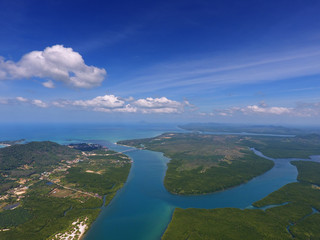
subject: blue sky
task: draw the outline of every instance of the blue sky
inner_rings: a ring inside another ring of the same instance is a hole
[[[213,122],[285,124],[318,124],[320,119],[320,1],[283,1],[187,1],[103,1],[15,0],[5,0],[0,2],[0,111],[2,122],[56,122],[107,122],[132,121]]]

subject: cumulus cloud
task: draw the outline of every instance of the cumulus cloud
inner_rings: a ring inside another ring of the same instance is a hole
[[[185,105],[190,104],[188,103],[182,103],[172,100],[169,99],[165,97],[157,98],[153,98],[149,97],[144,99],[139,99],[133,102],[132,104],[137,107],[139,108],[142,113],[178,113],[183,111]]]
[[[125,101],[120,99],[120,98],[113,95],[106,95],[102,96],[99,96],[90,100],[78,100],[73,102],[72,105],[77,106],[87,107],[104,108],[120,108],[124,106],[125,102]]]
[[[100,85],[106,76],[106,69],[86,65],[81,55],[73,50],[72,48],[67,48],[62,45],[53,45],[55,46],[45,48],[43,51],[33,51],[24,55],[17,63],[9,60],[7,61],[2,57],[0,57],[0,79],[4,80],[9,79],[19,79],[36,77],[50,80],[43,83],[45,87],[51,88],[55,87],[53,81],[57,81],[62,82],[70,86],[78,88],[92,88]]]
[[[45,108],[49,106],[44,102],[41,100],[36,99],[31,101],[32,104],[42,108]]]
[[[47,88],[55,88],[55,86],[53,82],[54,81],[49,80],[49,81],[42,83],[43,86]]]
[[[181,105],[179,102],[167,99],[166,97],[157,98],[153,98],[149,97],[145,99],[140,99],[134,102],[134,104],[140,107],[147,108],[158,108],[165,107],[169,105],[173,107],[177,107]]]
[[[28,102],[29,100],[25,98],[21,97],[16,97],[16,101],[17,100],[21,102]]]

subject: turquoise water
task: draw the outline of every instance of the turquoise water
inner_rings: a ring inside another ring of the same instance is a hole
[[[137,151],[127,153],[134,161],[127,184],[119,192],[107,208],[103,211],[86,236],[85,240],[98,239],[138,239],[145,240],[160,239],[170,221],[173,211],[175,207],[186,208],[213,208],[230,207],[245,208],[250,206],[254,202],[262,198],[286,184],[292,182],[296,181],[297,172],[296,168],[289,163],[292,159],[287,159],[275,160],[275,164],[274,168],[263,175],[255,178],[247,183],[231,189],[212,194],[197,196],[183,196],[173,195],[167,192],[162,184],[168,160],[163,154],[146,150],[137,150]],[[123,150],[128,148],[121,146],[114,146],[114,150]]]
[[[120,140],[138,138],[153,137],[167,131],[184,131],[171,124],[37,124],[4,124],[0,125],[0,141],[10,140],[25,139],[28,141],[41,141],[48,140],[57,142],[62,144],[66,144],[73,142],[97,140],[102,140],[114,143]]]
[[[288,183],[296,181],[297,169],[289,163],[292,159],[272,159],[275,163],[274,168],[262,175],[253,179],[245,184],[217,193],[199,196],[179,196],[168,193],[163,186],[163,180],[166,169],[166,163],[170,160],[161,153],[144,150],[136,150],[127,153],[134,161],[126,184],[117,194],[110,204],[102,212],[85,237],[86,240],[105,239],[155,240],[160,238],[169,223],[175,207],[186,208],[215,208],[228,207],[247,208],[253,203]],[[133,125],[75,125],[67,124],[45,125],[36,125],[27,124],[18,126],[12,125],[0,126],[0,140],[14,140],[24,138],[28,141],[37,140],[50,140],[62,143],[79,142],[84,141],[95,142],[105,145],[114,150],[125,150],[130,148],[114,144],[117,140],[157,136],[166,131],[180,131],[173,125],[143,125],[139,124]],[[319,157],[314,156],[313,160],[320,161]],[[255,154],[262,155],[257,150]]]

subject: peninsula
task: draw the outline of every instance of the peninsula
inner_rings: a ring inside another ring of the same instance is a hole
[[[187,195],[204,194],[222,190],[244,183],[257,176],[271,169],[274,165],[273,161],[257,156],[249,148],[255,148],[263,153],[267,156],[275,158],[288,158],[292,157],[307,158],[311,155],[315,155],[320,153],[320,135],[314,134],[285,137],[232,135],[220,135],[189,133],[166,133],[159,136],[152,138],[129,140],[117,142],[120,144],[162,152],[172,160],[169,163],[164,181],[164,185],[169,192],[176,194]]]

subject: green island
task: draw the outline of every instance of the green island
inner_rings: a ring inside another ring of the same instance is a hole
[[[32,142],[24,144],[17,144],[0,149],[0,239],[74,239],[80,239],[88,229],[90,225],[96,218],[100,212],[103,205],[107,205],[125,182],[131,167],[131,159],[124,154],[115,152],[96,144],[73,144],[65,146],[52,142]]]
[[[320,135],[315,134],[303,135],[292,137],[251,136],[202,134],[194,133],[166,133],[159,136],[152,138],[128,140],[117,142],[120,144],[143,148],[164,153],[170,160],[164,181],[164,185],[169,192],[176,194],[187,195],[204,194],[222,190],[244,183],[257,176],[262,174],[272,168],[274,164],[273,161],[259,157],[252,152],[249,148],[254,148],[260,151],[267,156],[275,158],[289,158],[294,157],[307,158],[311,155],[315,155],[320,153]]]
[[[300,161],[295,161],[291,163],[298,167],[299,177],[299,182],[288,184],[259,201],[253,204],[258,209],[245,209],[243,210],[234,208],[208,209],[175,209],[172,220],[162,238],[163,240],[180,239],[189,239],[187,240],[204,239],[277,239],[281,240],[290,239],[320,239],[320,183],[319,179],[320,163]],[[259,208],[264,206],[273,206],[264,210]]]

